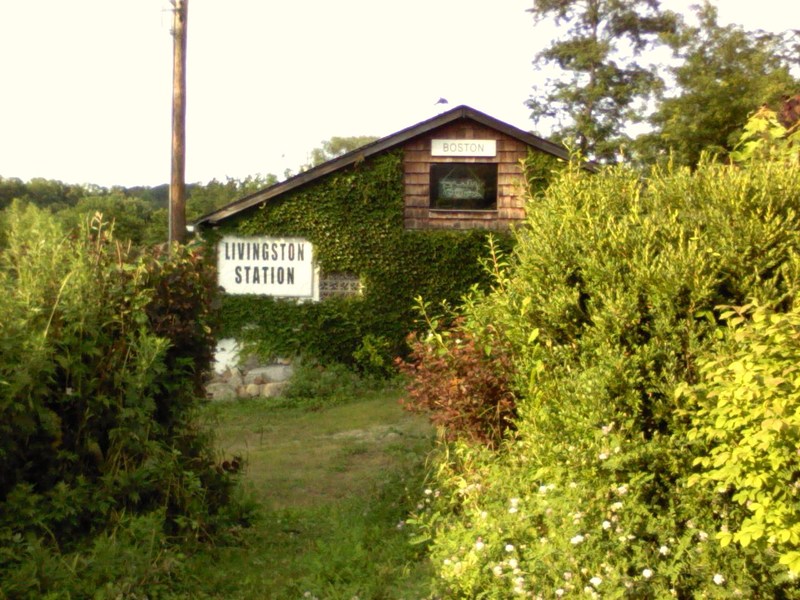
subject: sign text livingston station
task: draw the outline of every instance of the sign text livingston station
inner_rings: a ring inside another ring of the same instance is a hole
[[[219,284],[230,294],[255,294],[279,297],[312,298],[314,294],[314,283],[313,246],[306,240],[298,238],[248,237],[225,236],[218,242],[218,272]]]

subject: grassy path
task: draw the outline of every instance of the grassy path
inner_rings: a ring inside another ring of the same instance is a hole
[[[214,404],[207,410],[215,425],[221,450],[228,456],[237,454],[245,458],[245,487],[260,507],[254,526],[242,532],[241,543],[221,548],[193,559],[198,587],[207,598],[332,599],[416,599],[426,597],[426,565],[400,524],[412,502],[418,499],[425,456],[432,446],[432,431],[425,419],[404,412],[398,404],[398,393],[383,391],[354,402],[312,411],[299,408],[276,408],[264,399]]]

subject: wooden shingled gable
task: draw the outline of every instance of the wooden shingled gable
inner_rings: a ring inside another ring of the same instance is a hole
[[[563,147],[537,136],[514,127],[467,106],[462,105],[422,122],[368,144],[348,153],[317,166],[295,176],[242,198],[199,218],[194,223],[195,227],[207,225],[216,225],[238,214],[356,163],[399,146],[406,146],[417,138],[422,138],[435,131],[458,123],[471,121],[479,126],[494,130],[527,146],[565,160],[568,160],[568,153]]]

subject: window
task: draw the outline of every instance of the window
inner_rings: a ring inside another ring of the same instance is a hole
[[[336,297],[353,297],[363,295],[363,285],[358,275],[350,273],[322,273],[319,280],[319,286],[320,300]]]
[[[497,205],[497,163],[435,163],[430,165],[430,207],[434,209],[467,210],[495,210]]]

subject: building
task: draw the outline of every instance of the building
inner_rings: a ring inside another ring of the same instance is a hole
[[[195,229],[216,251],[220,285],[223,289],[224,336],[259,343],[263,354],[285,357],[307,354],[322,361],[355,362],[361,367],[383,369],[404,352],[406,335],[416,327],[415,301],[420,297],[431,303],[458,303],[472,286],[492,283],[481,263],[490,242],[509,251],[513,243],[511,226],[524,220],[527,189],[523,163],[538,155],[546,162],[569,158],[564,148],[462,105],[233,202],[196,220]]]

